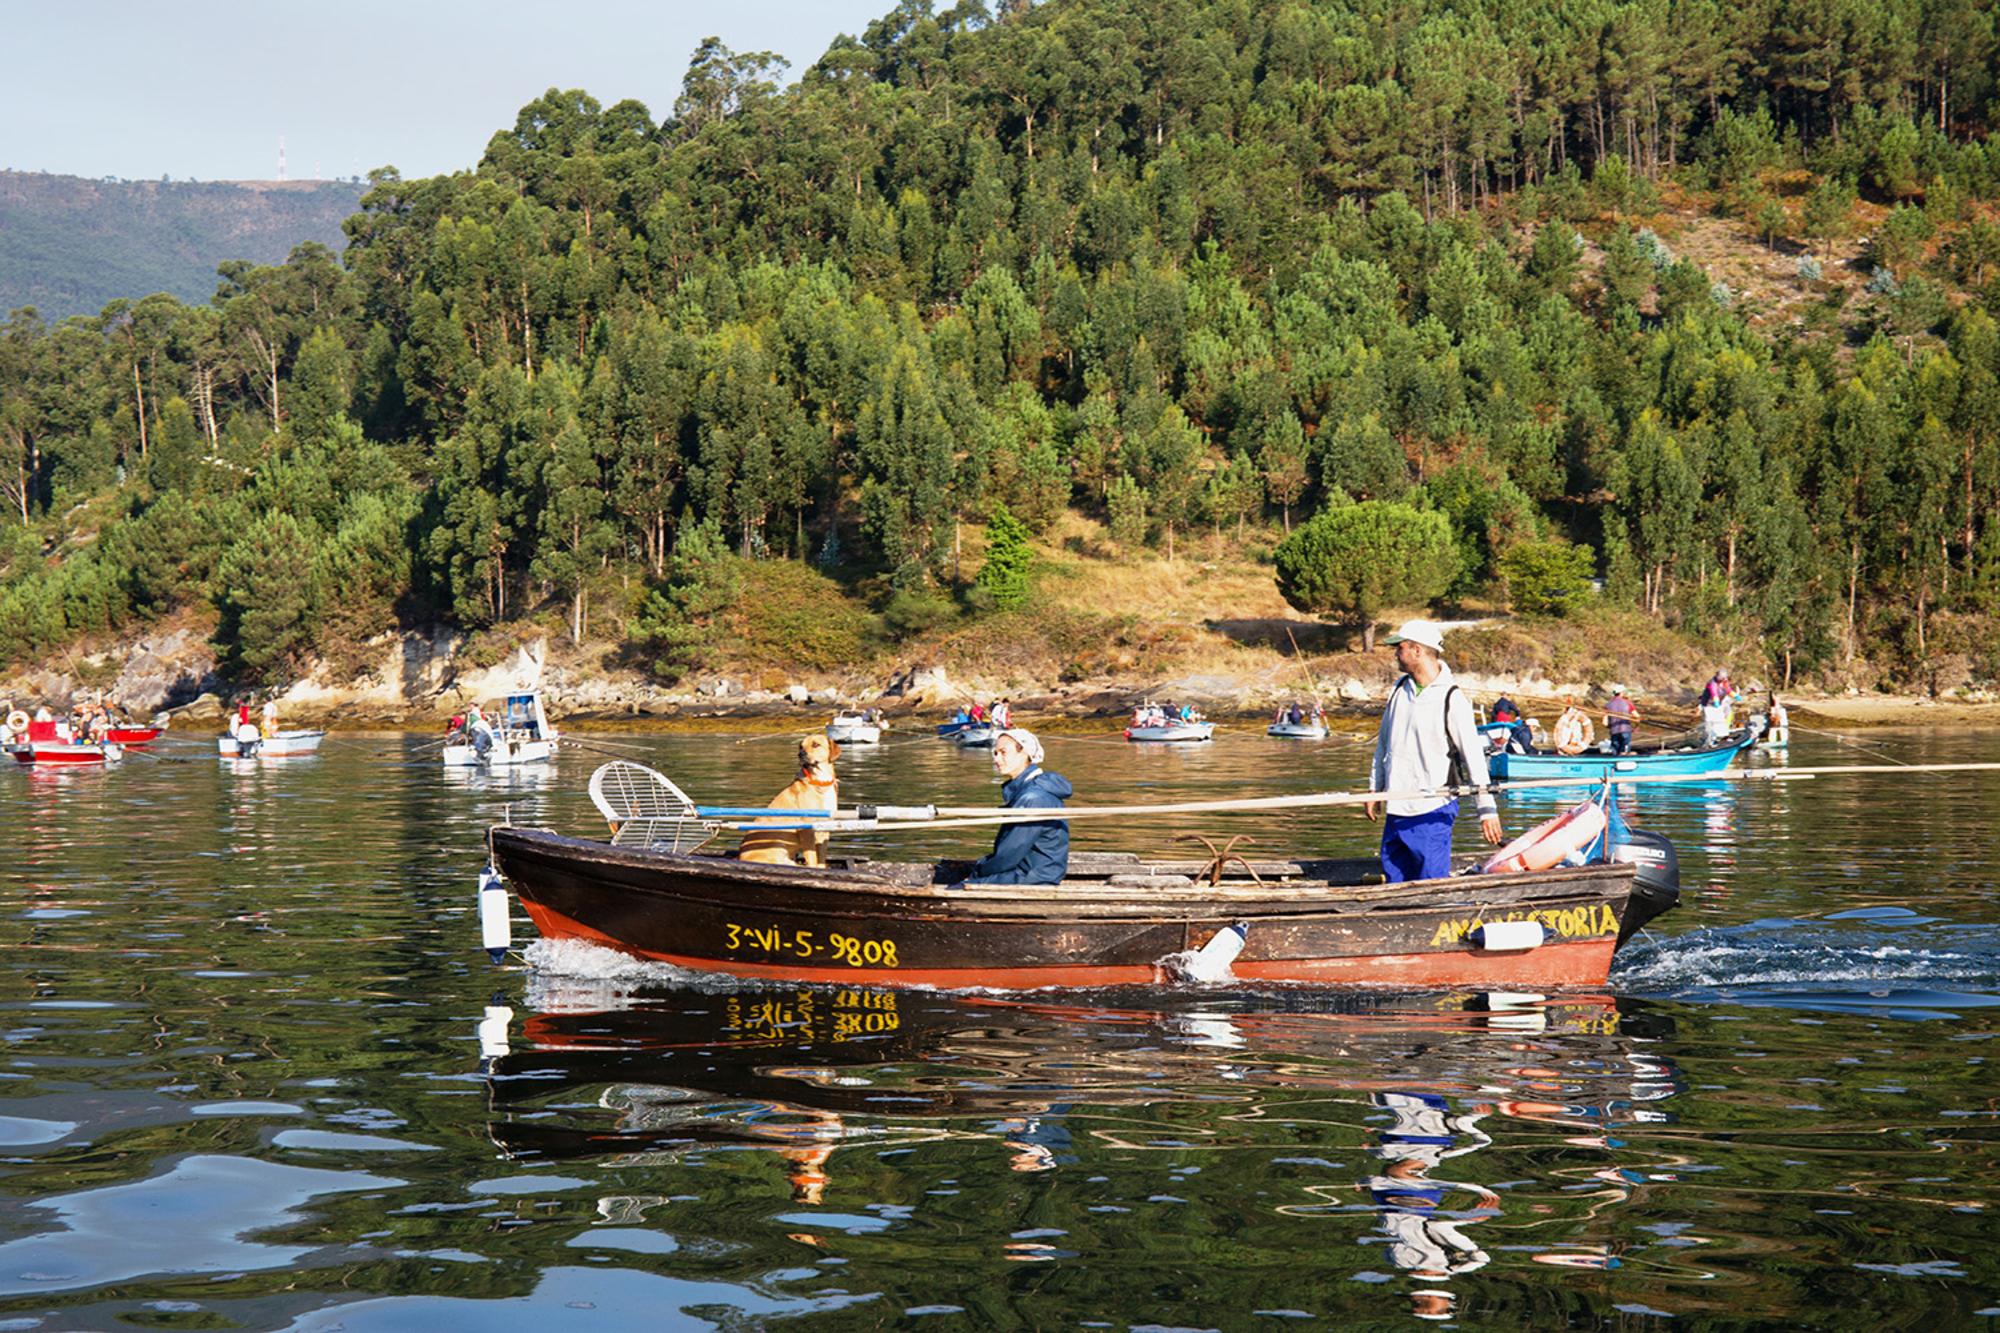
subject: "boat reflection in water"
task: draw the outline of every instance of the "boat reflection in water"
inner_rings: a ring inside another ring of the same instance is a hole
[[[1362,1283],[1394,1280],[1364,1272],[1380,1257],[1405,1276],[1417,1315],[1450,1315],[1453,1282],[1488,1265],[1495,1250],[1523,1251],[1536,1263],[1589,1267],[1614,1263],[1602,1209],[1631,1191],[1614,1127],[1668,1118],[1655,1104],[1677,1090],[1675,1072],[1650,1052],[1666,1021],[1640,1003],[1590,995],[1100,992],[1055,1002],[861,988],[682,990],[621,995],[538,972],[506,1051],[490,1061],[491,1138],[510,1158],[637,1167],[695,1166],[719,1152],[766,1150],[781,1159],[792,1205],[853,1205],[892,1162],[911,1199],[978,1190],[994,1209],[1009,1207],[1006,1175],[1062,1178],[1068,1191],[1146,1202],[1165,1164],[1182,1199],[1235,1218],[1250,1209],[1268,1226],[1305,1226],[1318,1268],[1351,1265]],[[1002,1257],[1032,1263],[1074,1254],[1041,1237],[1027,1212]],[[648,1200],[622,1194],[599,1200],[604,1217],[642,1215]]]

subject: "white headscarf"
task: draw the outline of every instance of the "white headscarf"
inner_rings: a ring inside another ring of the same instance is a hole
[[[1005,737],[1014,740],[1024,753],[1031,765],[1041,763],[1044,757],[1043,746],[1032,732],[1022,728],[1010,728],[1000,732],[998,737]]]

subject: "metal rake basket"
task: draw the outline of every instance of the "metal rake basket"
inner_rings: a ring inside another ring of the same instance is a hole
[[[613,845],[682,852],[694,851],[717,835],[717,824],[700,817],[692,800],[664,775],[645,765],[622,759],[601,765],[593,774],[588,786],[591,799],[610,825]]]

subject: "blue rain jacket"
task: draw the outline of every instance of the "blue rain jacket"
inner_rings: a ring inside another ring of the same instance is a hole
[[[1069,845],[1068,821],[1039,821],[1003,825],[997,833],[993,851],[974,865],[965,882],[988,884],[1054,884],[1060,882],[1066,873]],[[1061,808],[1074,789],[1063,776],[1032,766],[1002,787],[1004,808]]]

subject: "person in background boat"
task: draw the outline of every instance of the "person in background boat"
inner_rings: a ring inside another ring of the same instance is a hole
[[[975,863],[965,880],[966,884],[1020,884],[1043,885],[1059,883],[1066,874],[1069,849],[1068,821],[1050,820],[1001,825],[992,852]],[[1064,777],[1040,767],[1044,754],[1040,741],[1029,731],[1017,728],[1000,732],[994,739],[992,762],[995,771],[1006,780],[1002,790],[1004,809],[1061,808],[1074,789]]]
[[[1764,737],[1764,744],[1772,747],[1788,745],[1789,738],[1788,713],[1776,695],[1772,691],[1767,714],[1767,730]]]
[[[1005,730],[1012,726],[1012,713],[1010,700],[1003,697],[995,702],[992,711],[992,724],[996,729]]]
[[[1433,622],[1412,619],[1384,639],[1401,670],[1383,714],[1370,775],[1370,791],[1383,792],[1441,788],[1464,781],[1476,787],[1482,835],[1489,844],[1499,846],[1504,837],[1470,700],[1457,688],[1442,655],[1443,629]],[[1388,882],[1449,876],[1453,825],[1459,808],[1456,796],[1403,798],[1365,803],[1364,812],[1372,822],[1386,816],[1379,855]]]
[[[1730,681],[1727,667],[1721,667],[1703,688],[1699,702],[1705,741],[1714,743],[1730,730],[1733,713],[1739,697]]]
[[[496,739],[495,730],[479,705],[473,705],[468,712],[466,726],[477,758],[484,759]]]
[[[1497,698],[1493,706],[1493,722],[1508,724],[1509,730],[1503,734],[1505,739],[1495,744],[1496,751],[1503,749],[1516,754],[1535,754],[1532,725],[1521,716],[1518,707],[1510,697],[1503,694]]]
[[[234,722],[229,729],[238,746],[237,757],[248,758],[255,754],[260,736],[256,723],[252,716],[247,700],[239,703]]]
[[[1581,754],[1590,747],[1594,738],[1594,726],[1580,707],[1575,696],[1565,697],[1565,709],[1555,723],[1551,738],[1557,752],[1567,755]]]
[[[1305,717],[1304,711],[1296,701],[1290,706],[1288,720],[1293,727],[1303,725]]]
[[[1631,749],[1634,724],[1639,720],[1639,713],[1626,695],[1625,688],[1619,684],[1614,684],[1610,687],[1612,696],[1605,706],[1604,720],[1613,754],[1625,754]]]
[[[987,725],[987,710],[984,703],[975,701],[971,708],[970,716],[972,724],[976,726]]]
[[[266,700],[261,711],[260,732],[263,737],[268,739],[276,735],[279,729],[278,720],[278,708],[274,698]]]

